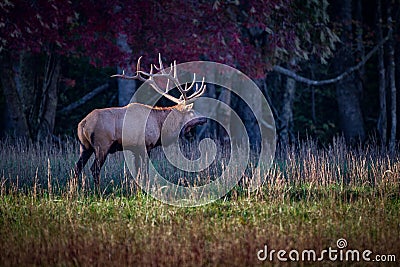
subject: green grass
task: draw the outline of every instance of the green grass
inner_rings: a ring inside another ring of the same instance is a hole
[[[0,266],[25,266],[29,265],[60,266],[72,265],[131,266],[210,266],[250,266],[270,263],[257,260],[257,252],[267,244],[269,249],[301,250],[308,249],[322,250],[328,247],[336,248],[336,239],[345,238],[350,249],[370,250],[377,254],[395,254],[400,261],[400,165],[397,154],[391,154],[376,146],[354,149],[345,146],[343,142],[338,141],[331,147],[320,149],[313,143],[307,143],[279,152],[263,188],[251,193],[238,186],[223,198],[209,205],[192,208],[182,208],[166,205],[135,189],[130,178],[126,173],[121,155],[111,156],[102,177],[102,195],[94,194],[92,181],[88,179],[85,186],[77,186],[69,180],[69,172],[78,156],[76,142],[63,146],[43,146],[6,141],[1,144],[0,183]],[[347,265],[351,263],[324,261],[321,265]],[[309,262],[292,264],[314,264]]]

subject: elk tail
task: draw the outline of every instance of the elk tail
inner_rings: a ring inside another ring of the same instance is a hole
[[[87,150],[89,150],[91,147],[91,141],[90,136],[86,135],[88,134],[86,130],[85,132],[86,121],[84,118],[78,125],[78,129],[77,133],[78,135],[79,141],[82,147],[83,147]]]

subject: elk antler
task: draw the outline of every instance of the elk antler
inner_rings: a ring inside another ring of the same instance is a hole
[[[138,58],[136,73],[134,76],[127,76],[124,72],[121,74],[112,75],[111,77],[117,77],[125,79],[137,79],[143,81],[148,81],[154,90],[163,96],[176,103],[177,104],[182,104],[186,105],[192,102],[197,98],[204,94],[206,87],[205,83],[205,79],[203,76],[202,82],[200,88],[196,82],[196,74],[193,75],[193,79],[192,83],[188,87],[188,83],[185,83],[185,87],[183,88],[177,76],[177,72],[176,61],[172,62],[170,66],[170,70],[166,71],[162,63],[161,54],[159,54],[159,66],[151,64],[149,73],[145,72],[140,69],[140,64],[142,56]],[[172,81],[181,94],[179,99],[172,96],[168,94],[169,90],[169,82]],[[156,77],[162,77],[167,78],[167,84],[165,90],[164,90],[158,86],[154,79]],[[195,91],[188,96],[187,94],[192,90],[195,85]],[[153,74],[153,66],[158,73]]]

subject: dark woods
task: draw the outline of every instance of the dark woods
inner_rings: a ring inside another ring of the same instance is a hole
[[[330,143],[335,136],[343,135],[348,143],[364,142],[372,139],[387,147],[394,148],[399,137],[397,89],[400,83],[400,62],[399,22],[400,4],[398,0],[352,1],[249,1],[245,3],[228,1],[177,1],[163,5],[156,1],[136,1],[135,6],[118,0],[106,2],[90,1],[82,4],[79,0],[53,4],[47,1],[11,1],[1,6],[0,33],[1,90],[0,95],[0,135],[22,137],[37,141],[66,135],[75,136],[77,123],[92,109],[125,105],[138,87],[140,82],[109,79],[110,74],[120,73],[122,69],[132,73],[135,69],[130,65],[141,55],[150,62],[161,52],[166,63],[176,59],[178,63],[193,60],[211,60],[234,66],[253,78],[268,99],[275,118],[279,141],[284,146],[312,136],[321,143]],[[258,126],[248,107],[235,95],[218,86],[208,85],[206,96],[213,97],[233,107],[244,121],[252,141],[259,142]],[[216,135],[224,142],[227,133],[215,123],[211,122],[197,132],[197,136]],[[229,121],[231,114],[224,114],[216,108],[219,117]],[[170,105],[166,99],[159,104]]]

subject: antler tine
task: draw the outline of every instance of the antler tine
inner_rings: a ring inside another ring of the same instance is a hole
[[[141,69],[140,71],[141,66],[141,62],[142,56],[140,56],[137,63],[136,68],[136,75],[131,77],[134,79],[138,79],[144,81],[145,79],[145,78],[141,76]]]
[[[196,89],[194,93],[187,97],[187,101],[185,102],[190,103],[194,101],[194,100],[204,94],[206,89],[206,84],[204,84],[205,80],[204,76],[200,87],[199,89],[198,84],[196,84]]]
[[[159,53],[159,64],[161,69],[163,69],[163,65],[162,60],[161,53]]]
[[[136,74],[133,76],[128,76],[126,75],[124,70],[123,69],[122,74],[117,74],[109,76],[112,77],[116,77],[126,79],[138,79],[142,81],[146,81],[146,79],[141,75],[151,76],[149,75],[150,74],[140,70],[140,68],[141,60],[142,56],[140,56],[137,63],[136,70]]]
[[[142,56],[140,56],[138,60],[136,71],[136,75],[133,77],[140,80],[145,82],[145,81],[149,80],[149,81],[153,80],[153,67],[151,63],[150,66],[150,72],[148,73],[144,71],[141,70],[141,60]],[[148,77],[147,79],[141,75],[144,75]]]
[[[173,63],[171,63],[170,66],[170,70],[168,74],[169,75],[171,76],[171,73],[173,75],[174,70]]]
[[[137,78],[141,79],[143,81],[148,81],[152,88],[158,93],[162,95],[172,101],[178,104],[181,102],[180,100],[168,94],[167,94],[169,90],[169,79],[167,79],[167,86],[164,92],[157,84],[154,78],[156,76],[167,76],[167,77],[171,74],[166,73],[164,69],[161,57],[161,55],[159,52],[159,62],[160,66],[158,67],[155,65],[151,64],[150,67],[150,73],[147,73],[140,70],[140,61],[141,57],[139,58],[137,68]],[[154,69],[161,72],[161,75],[153,74]],[[147,80],[143,77],[142,78],[141,74],[145,75],[149,77]]]
[[[142,56],[140,56],[137,63],[136,70],[136,76],[141,77],[139,73],[140,73],[140,67]]]
[[[169,90],[169,84],[170,80],[168,78],[167,81],[165,92],[167,93]]]
[[[191,90],[196,82],[196,75],[194,72],[193,77],[193,78],[192,82],[189,87],[187,87],[187,83],[185,83],[185,87],[184,91],[187,92]]]
[[[177,70],[176,65],[176,60],[174,60],[173,67],[174,65],[173,70],[173,74],[174,76],[172,77],[177,78],[177,73],[176,68]]]
[[[168,73],[166,72],[164,67],[163,64],[161,56],[161,53],[159,53],[159,66],[158,68],[155,64],[154,67],[157,71],[161,72],[161,74],[165,75],[169,75],[171,74],[171,70],[170,71],[170,73]],[[172,70],[172,65],[171,63],[171,68]]]
[[[185,89],[179,86],[178,89],[181,93],[181,97],[179,99],[186,104],[188,104],[192,102],[199,97],[204,94],[204,93],[206,89],[205,81],[205,77],[203,77],[200,87],[199,86],[196,82],[196,75],[194,74],[193,80],[190,86],[188,88],[187,82],[185,85]],[[195,90],[191,95],[187,96],[187,93],[192,89],[194,85],[196,85]]]
[[[159,69],[156,70],[161,71],[162,74],[166,74],[164,67],[162,62],[161,53],[159,53]]]
[[[169,90],[169,85],[170,79],[167,77],[171,76],[171,75],[173,71],[173,67],[172,63],[171,63],[169,72],[166,72],[164,67],[163,64],[162,60],[161,53],[159,53],[159,67],[156,66],[156,65],[152,65],[152,67],[155,66],[154,67],[157,71],[161,72],[161,75],[154,74],[156,75],[154,76],[166,76],[167,78],[167,83],[164,94],[165,92],[166,94]]]
[[[151,63],[150,68],[150,72],[149,75],[150,73],[149,77],[150,75],[149,79],[152,79],[153,75],[153,66]]]

